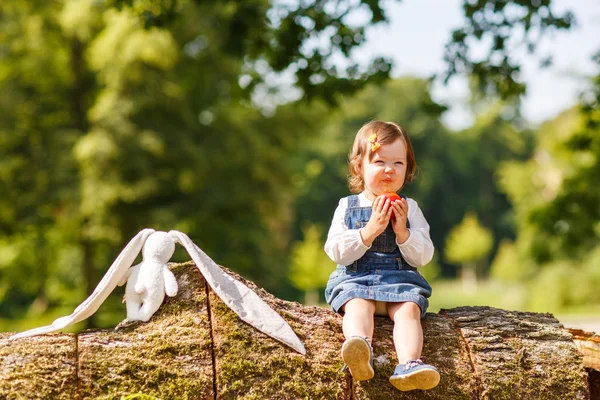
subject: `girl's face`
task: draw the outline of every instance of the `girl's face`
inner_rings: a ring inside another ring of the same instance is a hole
[[[407,165],[407,149],[403,138],[399,138],[390,144],[383,144],[374,154],[372,160],[369,161],[368,157],[364,158],[362,163],[363,177],[367,195],[371,194],[377,196],[385,192],[396,192],[404,185]]]

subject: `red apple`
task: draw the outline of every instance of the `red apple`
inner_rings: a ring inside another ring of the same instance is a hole
[[[386,199],[389,199],[391,203],[396,202],[394,201],[398,201],[402,198],[395,192],[386,192],[382,194],[384,195]],[[392,223],[395,222],[395,215],[393,211],[392,210],[392,214],[390,220]]]
[[[392,202],[402,199],[401,198],[396,192],[386,192],[382,194],[384,195],[386,199],[388,199]]]

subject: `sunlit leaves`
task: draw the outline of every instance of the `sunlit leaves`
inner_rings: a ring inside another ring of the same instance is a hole
[[[551,6],[551,1],[477,1],[465,0],[463,4],[465,19],[464,26],[454,31],[451,39],[446,46],[444,59],[448,67],[442,76],[445,81],[456,75],[467,74],[475,78],[480,90],[488,94],[496,94],[505,99],[517,97],[525,93],[525,86],[520,76],[520,61],[514,55],[519,52],[535,53],[538,41],[542,34],[550,31],[570,29],[574,22],[574,15],[567,11],[557,16]],[[473,48],[487,50],[483,57],[475,58]],[[550,65],[551,59],[543,54],[541,64]]]
[[[315,291],[324,287],[331,272],[335,266],[323,250],[324,243],[321,238],[322,235],[317,226],[312,224],[304,227],[303,231],[304,237],[302,241],[298,242],[293,246],[291,256],[290,278],[295,286],[306,292]]]
[[[58,20],[64,33],[68,37],[75,38],[82,42],[89,42],[95,30],[100,28],[100,18],[102,10],[97,1],[93,0],[66,0],[62,10],[58,16]]]
[[[108,86],[122,89],[128,81],[139,83],[142,78],[144,66],[162,69],[168,69],[172,68],[177,58],[177,48],[170,32],[159,28],[144,29],[135,16],[128,10],[117,11],[109,9],[105,14],[106,26],[99,36],[95,39],[90,48],[89,55],[90,64],[93,69],[97,70],[104,83]]]
[[[253,93],[257,86],[273,86],[272,77],[281,74],[293,76],[293,85],[303,93],[306,100],[322,99],[331,104],[337,103],[340,96],[350,94],[363,87],[368,82],[381,82],[390,76],[391,64],[390,59],[376,58],[362,66],[353,60],[353,50],[364,43],[366,26],[387,20],[379,0],[345,1],[333,3],[326,0],[311,2],[294,2],[278,1],[271,3],[265,0],[242,0],[224,2],[180,0],[113,0],[112,4],[123,10],[130,9],[144,28],[173,26],[189,16],[184,13],[191,3],[211,14],[207,29],[218,28],[219,34],[220,50],[233,57],[245,59],[247,67],[244,89],[248,94]],[[267,68],[255,68],[261,61],[266,62]],[[349,21],[356,15],[368,16],[359,20]]]
[[[532,254],[540,263],[567,256],[575,258],[582,257],[599,242],[595,230],[595,224],[600,218],[600,193],[593,183],[600,174],[598,163],[600,144],[598,144],[598,133],[586,127],[583,115],[576,108],[541,126],[534,157],[521,167],[521,171],[529,170],[530,184],[520,187],[508,183],[509,177],[505,176],[506,186],[516,196],[514,205],[524,219],[520,223],[530,225],[535,230],[537,239],[532,242]],[[526,197],[518,193],[530,193]]]
[[[497,280],[505,282],[522,282],[530,278],[534,272],[533,264],[525,257],[519,253],[518,249],[513,242],[507,239],[501,241],[493,261],[490,268],[490,276]]]
[[[459,264],[479,261],[491,251],[493,243],[493,237],[490,231],[481,225],[478,220],[476,215],[472,213],[466,213],[462,222],[449,233],[446,243],[445,250],[445,256],[448,261]]]

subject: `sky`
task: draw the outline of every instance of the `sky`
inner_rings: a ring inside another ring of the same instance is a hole
[[[554,65],[546,70],[538,68],[539,59],[523,57],[522,77],[528,86],[522,109],[525,118],[535,126],[555,116],[560,112],[576,104],[579,94],[588,84],[585,77],[599,73],[590,58],[596,51],[600,50],[600,0],[553,0],[553,11],[558,14],[567,9],[575,14],[578,25],[570,30],[545,35],[539,45],[539,55],[554,54]],[[407,75],[425,77],[444,71],[443,52],[452,30],[462,26],[463,17],[461,6],[464,0],[385,0],[384,7],[390,22],[368,28],[366,44],[355,54],[360,60],[382,55],[393,58],[395,65],[391,74],[395,77]],[[450,110],[443,116],[444,122],[452,129],[462,129],[471,125],[473,118],[466,105],[469,98],[466,80],[462,78],[455,78],[447,85],[437,84],[433,87],[432,95],[435,100],[450,106]]]

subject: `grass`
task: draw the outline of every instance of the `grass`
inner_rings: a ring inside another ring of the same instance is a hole
[[[433,295],[430,299],[429,312],[436,313],[441,309],[448,309],[460,306],[489,306],[509,310],[529,311],[546,313],[551,313],[566,326],[586,328],[600,332],[600,304],[589,303],[584,305],[555,307],[555,302],[550,301],[544,306],[542,301],[542,308],[534,308],[530,306],[528,297],[530,293],[526,285],[522,283],[514,283],[510,284],[489,280],[478,282],[477,288],[473,291],[465,290],[459,280],[440,280],[432,283]],[[551,297],[553,292],[549,291],[547,295]]]
[[[454,280],[440,280],[432,283],[433,290],[433,294],[430,300],[429,312],[437,313],[441,309],[448,309],[460,306],[488,306],[510,310],[514,310],[527,311],[527,291],[523,284],[508,284],[491,281],[484,281],[478,282],[477,287],[471,290],[464,289],[460,281]]]

